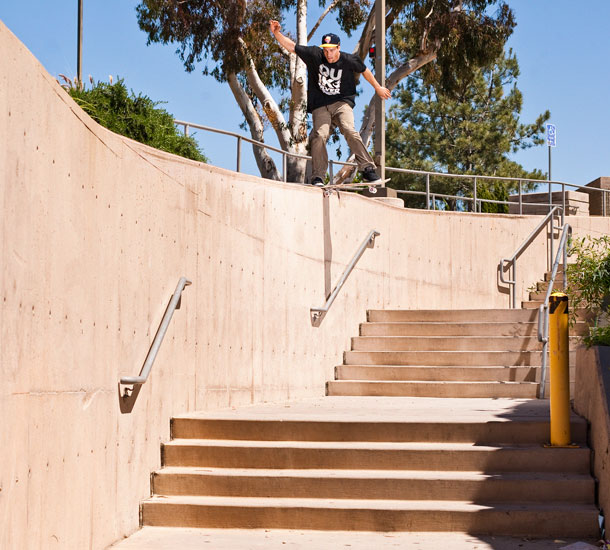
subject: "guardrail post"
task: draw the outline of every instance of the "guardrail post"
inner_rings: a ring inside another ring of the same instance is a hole
[[[331,159],[328,166],[329,168],[329,184],[331,184],[331,186],[334,182],[334,167],[333,160]]]
[[[473,190],[473,210],[476,214],[477,210],[477,179],[478,178],[474,177]]]
[[[237,139],[237,166],[236,171],[240,173],[241,161],[241,141],[242,141],[240,136],[238,136]]]
[[[570,446],[571,441],[570,424],[569,364],[569,338],[568,315],[568,296],[562,293],[554,293],[550,296],[549,305],[549,335],[550,357],[550,446]]]
[[[523,214],[522,187],[522,180],[519,180],[519,214],[521,215]]]
[[[283,168],[283,180],[286,184],[287,180],[287,157],[285,153],[284,152],[282,156]]]
[[[428,172],[426,175],[426,206],[427,210],[430,210],[430,175]]]

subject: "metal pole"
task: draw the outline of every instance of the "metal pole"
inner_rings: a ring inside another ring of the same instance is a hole
[[[473,210],[476,214],[477,210],[477,179],[478,178],[474,177],[473,194]]]
[[[282,156],[283,168],[283,181],[286,182],[287,182],[287,156],[284,152]]]
[[[430,210],[430,173],[426,174],[426,200],[427,210]]]
[[[548,265],[549,265],[549,269],[552,270],[553,266],[554,258],[554,233],[555,229],[554,222],[554,214],[552,215],[550,219],[550,259]]]
[[[186,124],[184,126],[184,134],[187,138],[189,135],[189,126],[190,125]]]
[[[550,358],[550,381],[551,385],[550,392],[550,446],[569,446],[571,441],[570,424],[569,362],[568,297],[560,292],[550,296],[549,336]]]
[[[237,141],[237,166],[236,171],[240,173],[241,159],[241,142],[242,140],[240,136],[238,136]]]
[[[329,184],[331,184],[331,186],[334,182],[334,164],[332,159],[330,160],[329,161]]]
[[[519,213],[521,216],[523,212],[522,191],[522,180],[519,180]]]
[[[385,19],[386,15],[386,4],[385,0],[376,0],[375,27],[375,50],[376,54],[375,65],[375,73],[376,79],[381,86],[385,87],[386,75],[385,67],[386,63],[385,39],[386,31]],[[374,141],[375,159],[380,169],[380,176],[383,182],[385,179],[385,101],[376,95],[375,98],[375,134]],[[385,181],[381,186],[385,186]]]
[[[80,85],[82,85],[82,46],[83,38],[82,34],[83,20],[83,0],[78,0],[78,19],[77,42],[77,79]]]
[[[516,262],[517,262],[516,256],[513,261],[513,270],[512,276],[513,284],[512,309],[516,309],[517,305],[517,295],[516,297],[517,291],[517,266]]]
[[[549,179],[548,186],[549,212],[550,212],[553,206],[552,189],[552,185]],[[550,153],[550,149],[549,147],[549,151]]]
[[[563,228],[563,226],[565,222],[566,204],[566,198],[565,183],[562,183],[562,207],[561,224]]]

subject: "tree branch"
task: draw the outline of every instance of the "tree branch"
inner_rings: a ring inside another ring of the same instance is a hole
[[[307,37],[307,42],[309,42],[321,24],[324,19],[328,14],[339,2],[339,0],[333,0],[331,3],[322,14],[310,32]]]
[[[427,53],[423,53],[411,59],[395,70],[386,80],[386,87],[391,90],[396,87],[399,82],[407,76],[437,58],[438,47],[435,51]],[[375,120],[374,102],[375,96],[374,93],[365,111],[362,124],[360,130],[360,134],[365,147],[369,147],[371,137],[372,137]],[[335,178],[335,183],[341,183],[347,180],[354,173],[354,167],[344,166],[337,174]],[[354,162],[354,155],[349,155],[348,162]]]
[[[268,119],[275,131],[282,149],[289,150],[291,143],[291,136],[283,115],[279,107],[262,81],[255,66],[253,59],[249,55],[249,65],[246,71],[246,78],[251,89],[259,100]],[[240,37],[240,42],[246,53],[249,52],[245,43]]]
[[[262,142],[264,139],[264,128],[257,112],[252,102],[236,77],[235,73],[230,73],[227,79],[232,92],[248,124],[252,138]],[[260,172],[263,177],[279,181],[281,178],[274,162],[264,148],[259,146],[253,145],[253,151]]]

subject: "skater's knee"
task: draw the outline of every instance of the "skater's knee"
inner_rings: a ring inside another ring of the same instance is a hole
[[[312,141],[317,140],[321,140],[325,143],[328,139],[330,134],[329,128],[321,127],[320,128],[314,129],[311,134],[310,138]]]

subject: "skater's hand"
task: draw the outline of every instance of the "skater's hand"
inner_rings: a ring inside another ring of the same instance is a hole
[[[270,20],[270,29],[271,33],[275,35],[276,32],[281,31],[281,26],[278,20]]]
[[[383,99],[389,99],[391,96],[391,91],[387,88],[380,86],[376,88],[376,92],[379,97]]]

